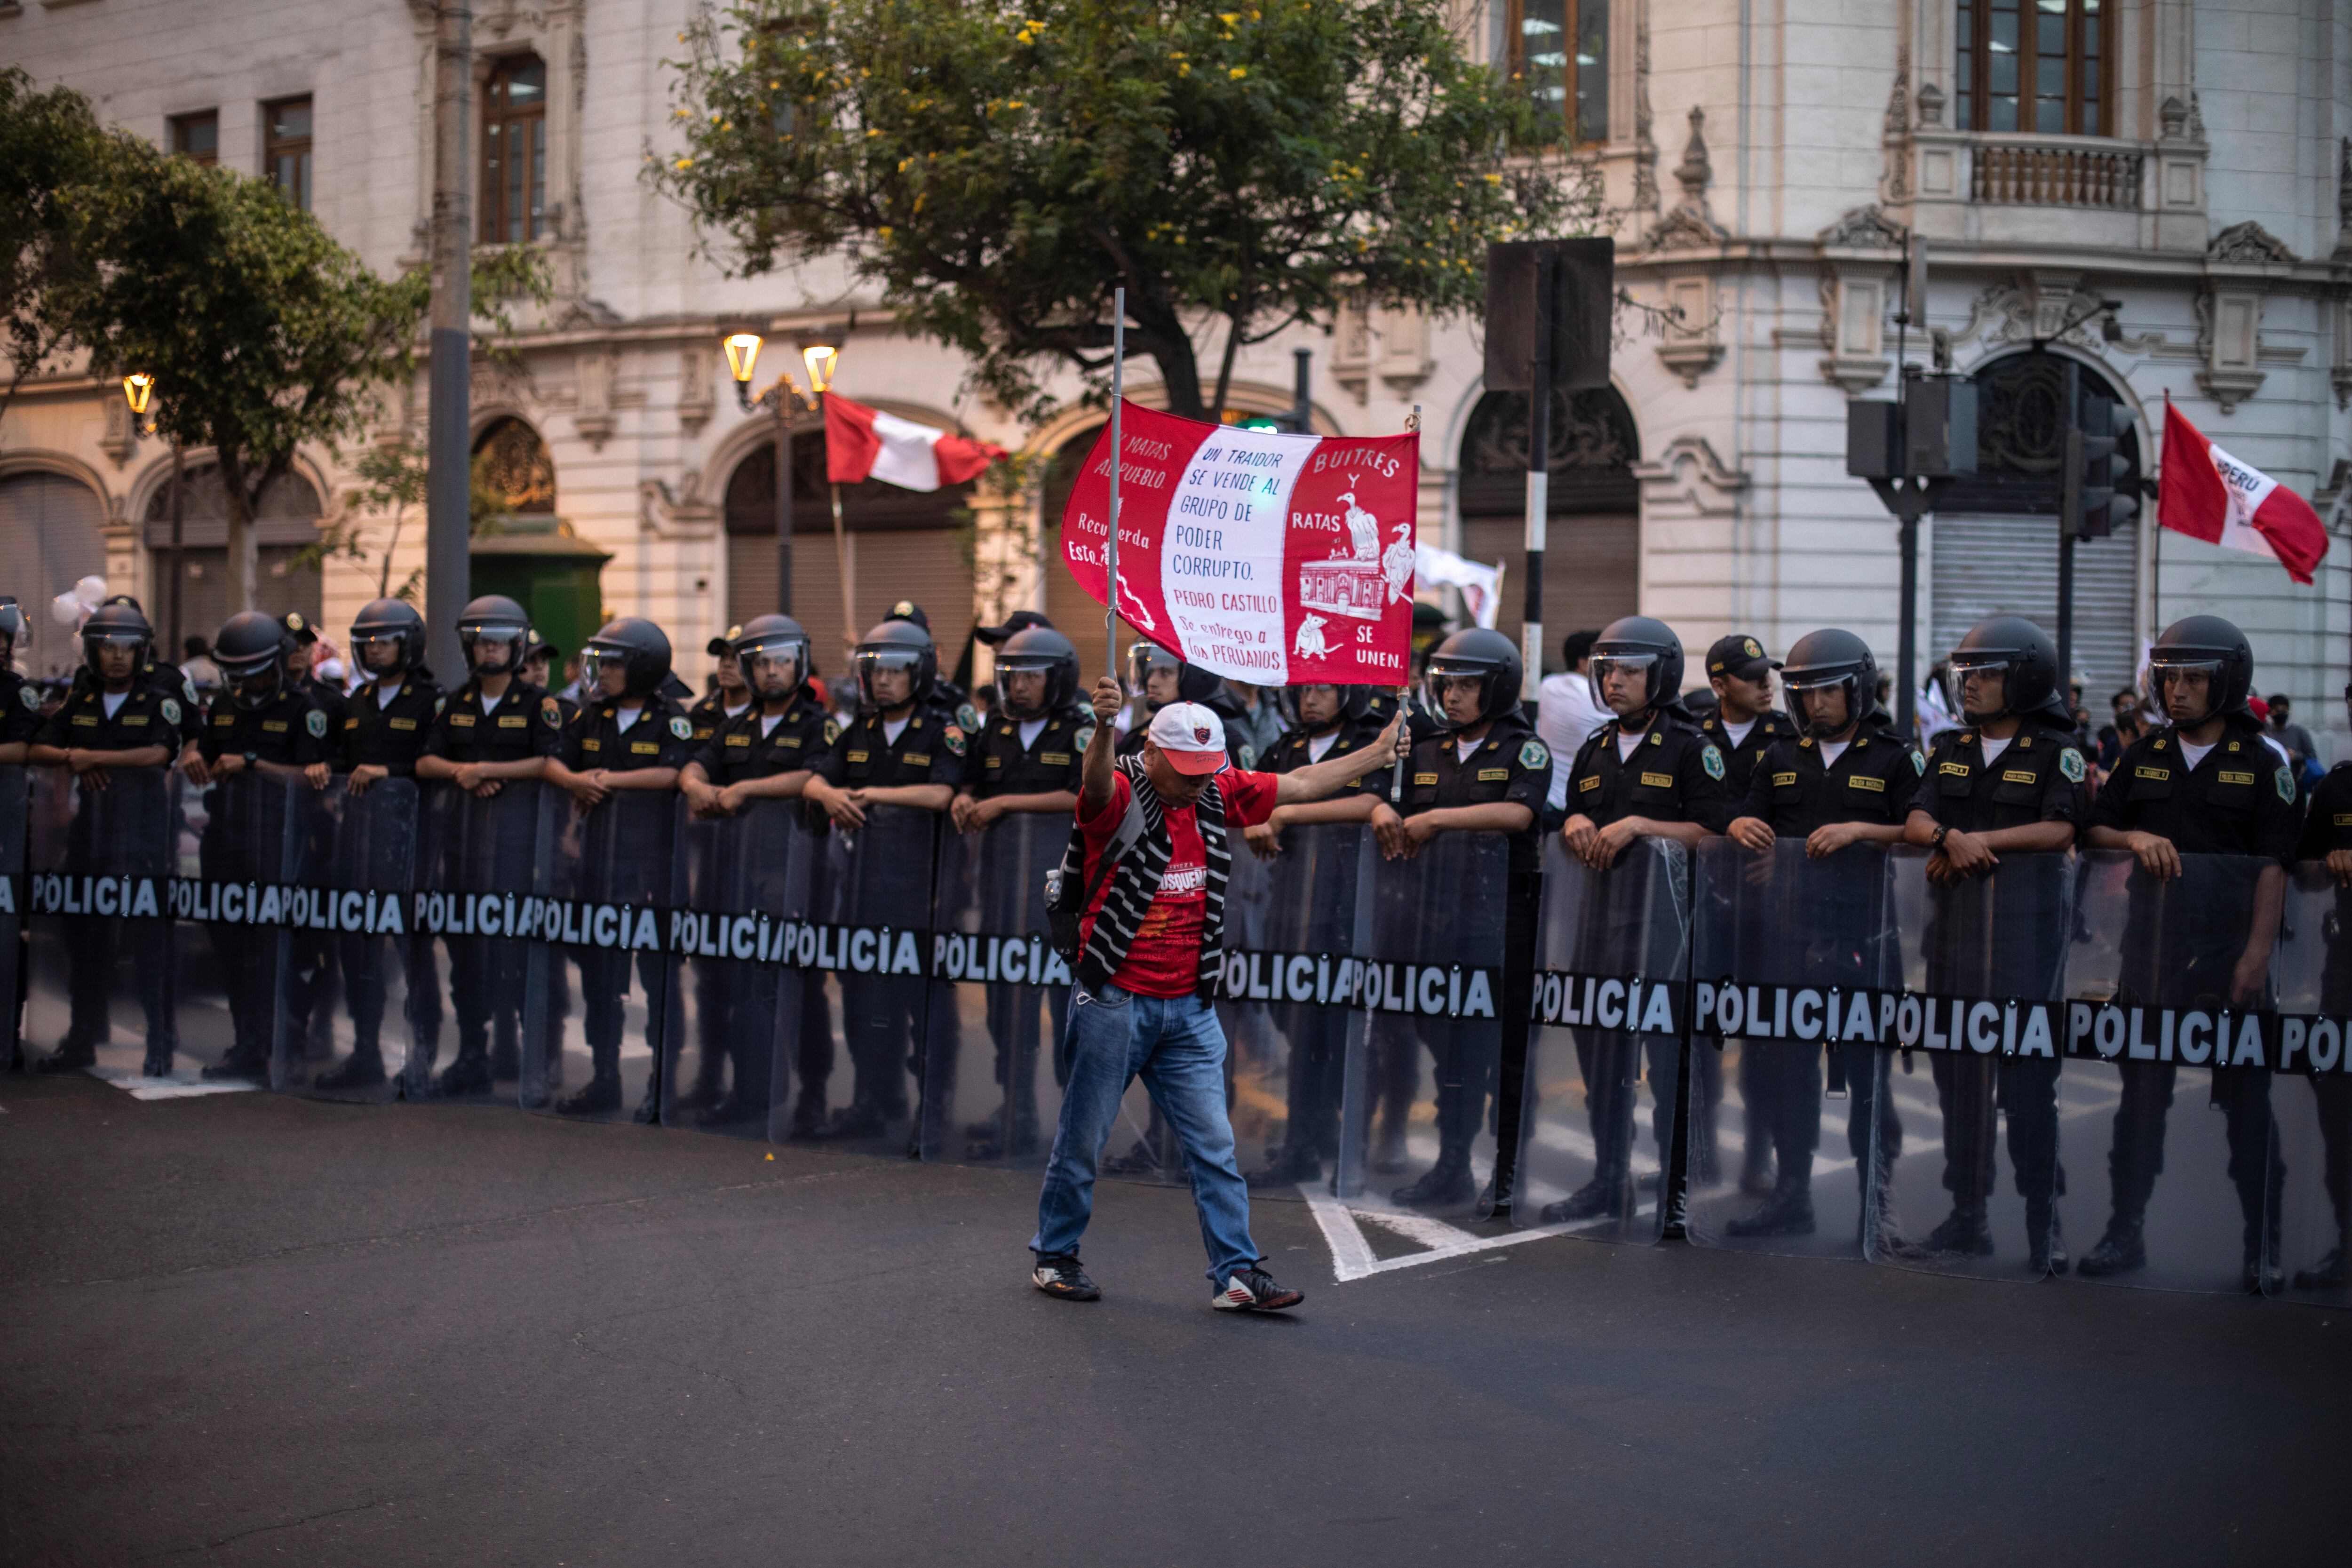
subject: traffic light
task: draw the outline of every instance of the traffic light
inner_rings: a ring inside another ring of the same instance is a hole
[[[2124,438],[2133,430],[2131,414],[2119,401],[2088,391],[2080,399],[2081,457],[2080,496],[2081,537],[2104,538],[2118,529],[2129,529],[2139,510],[2140,479],[2132,450]]]

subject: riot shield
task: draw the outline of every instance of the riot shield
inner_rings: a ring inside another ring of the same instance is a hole
[[[1064,812],[1011,814],[971,835],[940,831],[931,942],[932,1001],[926,1021],[922,1157],[929,1161],[982,1163],[1041,1170],[1051,1149],[1067,1065],[1062,1048],[1072,981],[1068,966],[1051,947],[1045,902],[1045,878],[1059,861],[1070,835],[1072,816]]]
[[[2272,1283],[2290,1298],[2336,1306],[2352,1304],[2352,889],[2338,887],[2324,863],[2307,862],[2295,867],[2284,906],[2274,970],[2280,1025],[2279,1073],[2272,1100],[2285,1173],[2280,1197],[2279,1246]]]
[[[1653,1243],[1663,1234],[1679,1098],[1684,1104],[1686,1179],[1694,1194],[1717,1184],[1716,1121],[1721,1096],[1718,1051],[1710,1042],[1685,1054],[1685,1032],[1690,929],[1689,856],[1683,847],[1666,839],[1638,838],[1608,870],[1591,870],[1554,836],[1546,842],[1542,910],[1514,1217],[1522,1226],[1571,1225],[1593,1237]]]
[[[866,807],[865,825],[848,832],[835,826],[828,835],[820,921],[796,933],[794,961],[812,987],[822,974],[828,1017],[838,1020],[838,1032],[796,1053],[806,1117],[796,1104],[793,1129],[859,1152],[905,1153],[917,1146],[913,1112],[919,1102],[919,1073],[929,1038],[930,984],[927,977],[936,842],[946,818],[942,813],[887,805]],[[845,1076],[833,1070],[845,1055],[852,1070]]]
[[[544,889],[524,919],[525,933],[554,944],[545,985],[525,998],[520,1102],[526,1109],[545,1110],[583,1120],[657,1119],[663,1044],[675,1021],[677,959],[667,948],[663,921],[676,901],[678,869],[675,851],[678,798],[670,791],[617,791],[583,815],[567,792],[547,788],[541,795],[541,836],[551,850],[539,871]]]
[[[1992,872],[1948,884],[1930,881],[1927,852],[1906,847],[1891,854],[1895,926],[1903,934],[1904,991],[1891,1047],[1901,1047],[1887,1077],[1895,1115],[1882,1124],[1889,1184],[1887,1215],[1874,1236],[1874,1259],[1929,1270],[2018,1280],[2039,1279],[2065,1258],[2053,1203],[2064,1183],[2059,1118],[2066,959],[2073,916],[2074,862],[2068,854],[2004,854]]]
[[[324,1098],[384,1101],[397,1097],[405,1079],[428,1074],[440,1025],[440,996],[431,945],[414,937],[412,895],[417,869],[418,790],[414,779],[386,777],[354,795],[346,776],[335,775],[323,791],[294,797],[293,807],[304,820],[296,879],[284,916],[290,972],[284,990],[289,1016],[281,1033],[290,1057],[298,1052],[310,1070],[289,1060],[284,1086]],[[311,1045],[322,1041],[326,1061],[315,1061]],[[332,990],[323,982],[331,973],[341,984]]]
[[[1360,852],[1354,930],[1355,961],[1335,984],[1354,999],[1343,1086],[1338,1195],[1360,1213],[1393,1213],[1409,1226],[1418,1215],[1472,1217],[1493,1174],[1504,1006],[1508,845],[1499,834],[1439,834],[1412,859],[1386,861],[1368,834]]]
[[[26,883],[30,779],[27,769],[20,764],[0,765],[0,996],[7,1000],[6,1018],[0,1025],[0,1069],[17,1070],[21,1061],[19,1029],[22,1022],[23,973],[23,915],[28,890]]]
[[[1809,858],[1802,839],[1782,837],[1767,852],[1754,853],[1726,838],[1706,838],[1699,848],[1694,890],[1691,1024],[1697,1041],[1719,1041],[1726,1110],[1740,1122],[1741,1180],[1735,1185],[1692,1192],[1685,1233],[1695,1245],[1805,1256],[1862,1258],[1887,1215],[1883,1160],[1902,1145],[1901,1115],[1891,1103],[1880,1016],[1900,973],[1886,855],[1875,846],[1855,845],[1821,859]],[[1844,1133],[1823,1126],[1825,1099]]]
[[[189,1091],[203,1082],[198,1069],[215,1064],[219,1052],[213,1041],[182,1043],[175,1003],[172,882],[179,798],[174,775],[161,768],[114,769],[101,790],[59,768],[33,768],[27,792],[24,1055],[35,1071],[82,1070],[124,1085],[145,1079],[147,1092]]]
[[[319,933],[293,925],[290,894],[329,851],[328,817],[319,792],[299,774],[255,766],[216,782],[205,792],[206,820],[199,845],[200,878],[185,910],[205,927],[213,965],[224,984],[232,1042],[224,1064],[253,1069],[277,1089],[293,1089],[306,1077],[314,1045],[301,1003],[317,998],[315,985],[331,951]]]
[[[803,806],[798,800],[753,799],[729,817],[688,818],[679,835],[679,863],[686,879],[681,906],[671,917],[672,948],[686,958],[677,1026],[669,1035],[662,1110],[664,1124],[777,1141],[785,1136],[804,973],[782,962],[786,931],[808,919],[810,868],[823,843],[804,827]]]
[[[2250,858],[2182,855],[2180,877],[2158,881],[2125,851],[2094,851],[2082,858],[2067,978],[2065,1054],[2076,1059],[2060,1084],[2059,1122],[2084,1171],[2057,1203],[2079,1277],[2110,1284],[2231,1291],[2259,1282],[2264,1258],[2275,1258],[2277,1206],[2283,1173],[2272,1111],[2273,1079],[2259,1010],[2269,1006],[2269,948],[2249,954],[2260,907],[2284,895],[2286,877],[2274,863]]]
[[[543,809],[546,796],[565,806],[568,797],[536,780],[507,780],[490,796],[477,796],[446,781],[427,784],[420,802],[414,943],[421,951],[414,973],[434,980],[446,972],[455,1025],[455,1055],[445,1068],[422,1047],[413,1054],[403,1090],[409,1098],[513,1104],[519,1100],[525,1019],[560,1020],[570,1009],[550,1004],[555,979],[564,974],[562,952],[551,943],[522,934],[546,889],[557,831],[569,816]]]

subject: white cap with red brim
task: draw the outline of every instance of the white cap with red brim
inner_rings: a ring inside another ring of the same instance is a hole
[[[1161,708],[1151,720],[1146,734],[1179,772],[1198,775],[1216,773],[1226,765],[1223,723],[1216,713],[1202,704],[1179,701]]]

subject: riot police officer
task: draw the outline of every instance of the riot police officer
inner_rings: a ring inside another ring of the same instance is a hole
[[[727,716],[681,771],[679,786],[696,815],[704,818],[733,817],[751,800],[799,798],[828,742],[832,721],[807,687],[812,648],[806,631],[793,618],[771,613],[730,630],[737,683],[749,699],[741,709]],[[772,973],[751,973],[740,962],[699,960],[696,983],[705,1072],[715,1058],[732,1068],[732,1086],[721,1093],[715,1075],[702,1085],[698,1122],[710,1127],[764,1117],[772,1098],[773,1018],[777,977]],[[800,1088],[794,1124],[812,1130],[821,1120],[831,1058],[829,1026],[822,1037],[810,1029],[804,992],[800,1037]],[[753,867],[753,876],[782,868]]]
[[[1951,679],[1964,726],[1939,736],[1908,816],[1907,840],[1930,849],[1931,920],[1925,942],[1930,994],[2057,1001],[2063,994],[2063,965],[2070,934],[2063,921],[2062,863],[2024,858],[2064,852],[2087,816],[2087,761],[2058,689],[2056,647],[2037,625],[2021,617],[2000,616],[1972,627],[1950,656]],[[2030,1264],[2035,1272],[2063,1271],[2066,1261],[2053,1201],[2063,1189],[2057,1164],[2056,1058],[2001,1058],[1937,1052],[1930,1058],[1944,1124],[1946,1187],[1953,1194],[1954,1211],[1924,1241],[1932,1251],[1987,1257],[1994,1250],[1985,1206],[1995,1180],[1993,1129],[1997,1108],[2008,1115],[2008,1142],[2016,1186],[2026,1200]],[[1983,879],[2012,857],[2010,871],[1988,884]]]
[[[749,710],[755,700],[751,689],[746,685],[737,656],[737,640],[743,633],[741,625],[730,626],[723,636],[711,638],[706,647],[712,659],[713,689],[688,706],[688,713],[693,727],[693,743],[698,750],[708,744],[721,724]]]
[[[438,705],[414,769],[419,780],[446,784],[466,795],[443,813],[445,879],[453,889],[476,892],[530,887],[533,836],[510,816],[505,819],[515,829],[499,836],[493,818],[479,833],[458,831],[457,825],[481,821],[473,801],[493,801],[509,784],[540,780],[562,744],[566,717],[553,697],[520,674],[531,640],[527,613],[518,602],[502,595],[481,595],[460,611],[457,631],[469,678]],[[444,938],[450,958],[452,995],[458,1033],[457,1055],[434,1085],[443,1096],[478,1095],[520,1076],[519,1045],[526,955],[519,938],[453,935]]]
[[[1701,719],[1700,729],[1722,752],[1727,766],[1726,790],[1732,803],[1744,801],[1757,763],[1775,740],[1800,738],[1792,719],[1772,706],[1774,671],[1780,668],[1753,636],[1735,634],[1717,639],[1708,651],[1707,670],[1717,709]],[[1764,1091],[1753,1079],[1754,1055],[1741,1053],[1741,1088],[1745,1130],[1740,1192],[1759,1198],[1771,1192],[1771,1141],[1763,1115]],[[1716,1048],[1695,1049],[1693,1058],[1700,1072],[1705,1110],[1695,1134],[1700,1141],[1698,1164],[1703,1181],[1714,1179],[1717,1134],[1717,1117],[1722,1094],[1721,1055]]]
[[[1228,758],[1235,767],[1249,769],[1258,766],[1255,750],[1244,738],[1247,723],[1220,677],[1153,643],[1139,640],[1129,647],[1128,679],[1130,689],[1142,694],[1144,718],[1119,738],[1116,755],[1121,758],[1140,754],[1150,717],[1169,703],[1181,700],[1201,703],[1217,713],[1226,733]]]
[[[364,605],[351,627],[351,655],[363,684],[343,706],[342,721],[330,731],[330,761],[348,773],[345,824],[352,825],[373,786],[387,779],[412,780],[443,702],[437,684],[425,667],[425,624],[413,605],[385,596]],[[336,942],[354,1035],[352,1057],[314,1079],[312,1087],[329,1091],[373,1087],[384,1081],[379,1037],[385,1000],[384,935],[346,931]],[[415,1054],[415,1083],[421,1090],[436,1055],[442,1012],[438,974],[429,940],[403,937],[399,943]],[[338,870],[346,887],[392,868],[353,862],[345,846],[338,845]],[[406,844],[416,841],[412,805]],[[413,876],[413,866],[403,866],[398,874]]]
[[[1808,857],[1819,862],[1854,844],[1891,845],[1901,840],[1925,761],[1900,740],[1874,697],[1878,673],[1873,651],[1852,632],[1826,628],[1803,637],[1788,651],[1782,673],[1801,739],[1775,741],[1755,767],[1748,795],[1727,834],[1750,852],[1769,852],[1780,836],[1802,837]],[[1756,1053],[1778,1164],[1774,1191],[1758,1210],[1727,1222],[1727,1234],[1741,1237],[1811,1234],[1815,1225],[1810,1178],[1821,1117],[1822,1047],[1795,1042],[1750,1040],[1743,1051]],[[1802,982],[1849,988],[1884,986],[1892,980],[1878,879],[1832,869],[1792,914],[1801,928]],[[1885,1184],[1882,1163],[1899,1148],[1901,1133],[1875,1047],[1841,1043],[1836,1065],[1850,1087],[1848,1139],[1865,1196]],[[1873,1117],[1883,1121],[1879,1159],[1872,1152]]]
[[[976,835],[1007,815],[1052,815],[1076,812],[1082,755],[1093,734],[1093,716],[1079,701],[1080,658],[1073,643],[1034,612],[1017,612],[1029,620],[1001,639],[995,658],[995,680],[1000,695],[997,711],[981,729],[971,754],[972,766],[950,809],[958,830]],[[1034,1153],[1040,1137],[1035,1078],[1041,1042],[1041,1005],[1050,1014],[1053,1039],[1063,1038],[1069,996],[1066,988],[996,983],[987,989],[987,1023],[994,1050],[994,1074],[1004,1099],[999,1110],[965,1127],[967,1158],[992,1159]],[[1018,909],[1025,916],[1042,893],[1042,868],[1018,889],[982,889],[982,897],[994,907]],[[1065,1075],[1056,1055],[1057,1082]]]
[[[1679,702],[1685,655],[1678,638],[1662,621],[1630,616],[1605,626],[1591,647],[1589,679],[1595,704],[1614,715],[1585,740],[1569,771],[1563,842],[1593,873],[1608,873],[1636,837],[1657,837],[1695,849],[1703,837],[1721,831],[1730,816],[1724,754]],[[1594,1176],[1583,1187],[1543,1211],[1549,1224],[1633,1213],[1630,1160],[1640,1039],[1630,1033],[1579,1031],[1577,1047],[1596,1152]],[[1599,949],[1580,966],[1633,974],[1654,970],[1642,886],[1612,878],[1598,889],[1605,906],[1586,927]],[[1665,1210],[1670,1223],[1679,1220],[1682,1175],[1675,1155],[1682,1042],[1652,1038],[1648,1047]]]
[[[683,708],[664,689],[672,677],[670,639],[651,621],[633,616],[609,622],[581,650],[583,693],[591,694],[565,731],[562,751],[546,763],[546,778],[572,795],[576,814],[590,819],[617,795],[671,792],[690,752],[692,728]],[[580,946],[573,953],[581,973],[585,1037],[592,1061],[591,1081],[556,1103],[559,1112],[575,1115],[609,1113],[621,1106],[620,1056],[630,964],[625,949]],[[661,902],[670,884],[671,818],[648,813],[625,817],[587,837],[582,875],[594,894],[612,902]],[[649,1122],[658,1114],[666,957],[649,948],[636,953],[637,978],[646,990],[654,1065],[635,1120]]]
[[[2352,761],[2338,762],[2310,793],[2309,809],[2296,853],[2297,860],[2322,860],[2336,884],[2336,933],[2323,978],[2322,1011],[2330,1017],[2352,1016],[2352,954],[2344,951],[2352,942]],[[2352,1282],[2352,1079],[2341,1074],[2319,1074],[2311,1079],[2323,1139],[2323,1177],[2336,1227],[2336,1244],[2315,1266],[2297,1271],[2294,1282],[2297,1289],[2336,1289]],[[2345,689],[2347,719],[2352,719],[2352,684]]]
[[[1252,1188],[1278,1188],[1321,1180],[1326,1160],[1337,1163],[1349,1016],[1345,1008],[1288,1002],[1274,1004],[1274,1020],[1287,1042],[1285,1138],[1263,1167],[1244,1174]],[[1374,715],[1373,688],[1318,683],[1289,685],[1281,695],[1290,730],[1262,762],[1262,771],[1280,775],[1373,744],[1387,726]],[[1276,806],[1265,820],[1244,829],[1244,841],[1260,858],[1282,855],[1286,830],[1294,826],[1370,821],[1374,805],[1384,799],[1390,775],[1378,772],[1348,781],[1329,799]],[[1320,863],[1312,880],[1283,885],[1276,892],[1273,914],[1286,933],[1334,918],[1353,919],[1356,862]],[[1411,1100],[1407,1085],[1402,1103],[1387,1106],[1390,1125],[1401,1128]]]
[[[1432,653],[1428,664],[1429,705],[1445,728],[1412,747],[1403,815],[1383,803],[1375,805],[1371,819],[1381,851],[1391,858],[1411,858],[1440,832],[1494,832],[1507,836],[1508,848],[1499,1062],[1490,1070],[1475,1043],[1480,1031],[1457,1019],[1420,1019],[1419,1031],[1435,1058],[1440,1158],[1419,1180],[1394,1192],[1392,1200],[1408,1206],[1436,1207],[1466,1204],[1476,1193],[1469,1165],[1471,1147],[1494,1100],[1497,1148],[1491,1195],[1494,1213],[1507,1212],[1511,1201],[1533,973],[1540,818],[1550,784],[1550,756],[1519,708],[1524,668],[1511,640],[1492,629],[1472,628],[1452,634]]]
[[[142,677],[153,635],[143,615],[131,605],[101,605],[83,625],[80,635],[89,680],[77,683],[25,748],[26,760],[37,765],[67,767],[78,784],[78,809],[68,834],[67,868],[74,872],[162,878],[173,872],[167,771],[178,752],[191,720],[177,697]],[[110,1038],[109,1005],[118,947],[131,946],[146,1026],[144,1072],[152,1078],[171,1072],[177,1041],[171,988],[170,925],[163,918],[126,922],[87,915],[70,922],[66,934],[70,1013],[68,1033],[56,1050],[35,1059],[32,1070],[42,1073],[78,1071],[95,1065],[97,1047]],[[119,802],[120,820],[101,826],[102,806]],[[11,713],[29,711],[16,692]],[[124,788],[110,796],[120,773]]]
[[[2253,675],[2251,645],[2237,626],[2216,616],[2192,616],[2167,628],[2150,650],[2150,682],[2168,721],[2126,747],[2091,810],[2091,847],[2130,850],[2139,863],[2130,889],[2117,1005],[2247,1008],[2264,1006],[2269,994],[2268,964],[2284,907],[2286,873],[2298,837],[2297,792],[2291,764],[2245,705]],[[2077,1265],[2081,1274],[2103,1278],[2145,1266],[2144,1217],[2158,1173],[2178,1064],[2126,1060],[2110,1155],[2113,1212],[2101,1240]],[[2277,1247],[2278,1202],[2284,1170],[2273,1144],[2268,1068],[2215,1065],[2211,1098],[2225,1112],[2231,1178],[2244,1221],[2242,1284],[2249,1291],[2263,1289]],[[2248,882],[2220,873],[2187,883],[2188,898],[2165,908],[2158,889],[2183,874],[2183,855],[2250,857],[2273,861]]]
[[[860,710],[818,762],[803,793],[845,833],[865,826],[870,806],[898,806],[939,813],[949,811],[971,747],[965,732],[929,706],[937,683],[937,651],[929,632],[911,621],[893,619],[876,626],[856,647],[851,661]],[[845,1032],[856,1076],[852,1104],[835,1113],[819,1134],[827,1138],[874,1137],[907,1111],[901,1060],[906,1058],[925,991],[922,985],[877,974],[841,974]],[[929,909],[930,856],[927,850],[920,864],[898,868],[906,909]]]
[[[258,611],[245,611],[228,618],[215,640],[214,659],[223,672],[224,690],[211,704],[199,743],[202,765],[211,782],[200,859],[206,880],[272,882],[285,879],[286,812],[305,812],[309,802],[270,781],[303,777],[314,790],[328,782],[329,718],[289,676],[295,643],[283,624]],[[220,921],[210,929],[230,1004],[235,1042],[222,1060],[203,1069],[207,1078],[236,1079],[267,1077],[278,1028],[282,963],[299,963],[277,930]]]
[[[946,721],[952,721],[971,735],[978,731],[976,710],[970,705],[970,693],[947,672],[935,673],[929,695],[924,700],[925,705],[937,710]],[[885,621],[900,621],[913,625],[929,636],[932,635],[927,612],[919,603],[903,598],[894,603],[886,613]]]
[[[16,653],[26,639],[27,622],[15,597],[0,595],[0,765],[25,763],[28,760],[29,745],[43,727],[40,691],[16,670],[14,663]]]

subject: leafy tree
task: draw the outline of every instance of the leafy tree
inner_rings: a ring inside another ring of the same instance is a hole
[[[1199,418],[1223,405],[1236,351],[1301,321],[1328,321],[1348,293],[1450,313],[1479,303],[1487,241],[1564,233],[1591,216],[1591,184],[1557,160],[1529,154],[1545,134],[1527,92],[1467,57],[1442,0],[1237,0],[1231,11],[1171,0],[745,0],[690,25],[677,69],[682,153],[650,160],[652,177],[733,246],[729,263],[745,274],[835,252],[914,330],[960,349],[992,398],[1034,418],[1049,406],[1041,379],[1066,364],[1096,377],[1108,366],[1113,288],[1126,287],[1131,350],[1157,361],[1171,408]],[[1204,315],[1225,328],[1213,393],[1204,390],[1193,330]]]
[[[101,265],[57,294],[70,332],[100,366],[144,369],[158,379],[151,416],[163,437],[214,452],[226,492],[233,603],[253,605],[258,560],[251,524],[264,490],[290,467],[302,445],[349,441],[378,413],[380,391],[414,374],[430,291],[426,271],[382,279],[267,182],[165,154],[133,136],[110,136],[103,172],[71,193],[69,243]],[[524,293],[545,297],[544,268],[536,252],[517,248],[475,268],[475,297],[494,326],[507,326],[500,302]]]
[[[22,68],[0,68],[0,335],[5,335],[6,384],[0,392],[0,416],[4,416],[22,382],[67,344],[70,335],[60,302],[73,281],[87,277],[92,262],[72,244],[69,192],[91,182],[104,163],[108,142],[85,99],[63,87],[38,93]]]

